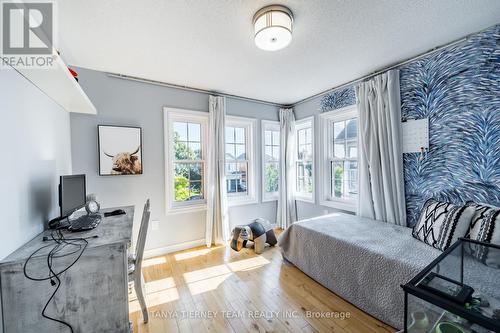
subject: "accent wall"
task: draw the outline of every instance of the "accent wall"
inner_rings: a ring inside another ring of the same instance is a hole
[[[474,36],[463,45],[445,50],[411,63],[401,68],[400,76],[403,119],[429,118],[430,151],[425,159],[419,161],[418,154],[405,154],[404,163],[408,225],[413,226],[418,218],[420,209],[428,197],[456,203],[463,203],[469,200],[500,206],[500,24],[488,30]]]
[[[419,153],[404,154],[405,187],[407,211],[407,224],[412,227],[418,218],[421,207],[428,198],[434,198],[455,203],[463,203],[470,200],[500,206],[500,24],[472,37],[464,43],[430,55],[410,63],[400,68],[400,77],[403,120],[429,118],[429,152],[422,160]],[[328,111],[355,104],[354,88],[350,87],[327,94],[321,98],[319,107],[320,111]]]

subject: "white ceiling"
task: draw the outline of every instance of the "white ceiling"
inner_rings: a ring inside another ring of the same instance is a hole
[[[103,71],[117,73],[285,104],[289,104],[367,74],[387,65],[415,55],[500,22],[500,1],[496,0],[377,0],[285,0],[281,1],[253,0],[60,0],[58,4],[58,46],[66,62],[73,65]],[[276,3],[286,5],[293,11],[295,20],[292,43],[286,48],[275,52],[267,52],[256,48],[253,42],[252,16],[262,6]]]

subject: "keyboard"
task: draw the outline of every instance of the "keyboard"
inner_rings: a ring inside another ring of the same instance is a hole
[[[101,215],[97,214],[93,214],[91,215],[84,215],[70,221],[70,225],[68,228],[69,231],[82,231],[89,230],[93,229],[98,226],[102,219]]]

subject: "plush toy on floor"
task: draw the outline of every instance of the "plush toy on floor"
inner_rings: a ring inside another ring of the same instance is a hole
[[[247,225],[240,225],[235,227],[232,232],[231,248],[236,251],[240,251],[244,247],[245,247],[248,241],[252,241],[254,244],[254,250],[256,254],[260,254],[264,251],[266,242],[267,243],[272,246],[277,245],[277,240],[274,231],[271,226],[269,222],[260,218]]]

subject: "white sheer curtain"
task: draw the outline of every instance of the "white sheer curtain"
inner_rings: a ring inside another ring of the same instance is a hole
[[[207,197],[206,236],[206,243],[209,248],[213,244],[218,244],[225,243],[229,240],[230,234],[228,216],[225,171],[225,97],[215,96],[209,96],[209,119],[208,136],[209,148],[207,152],[206,166],[207,174],[207,189],[206,193]]]
[[[295,158],[296,154],[295,147],[295,119],[293,109],[280,109],[279,113],[280,123],[280,173],[279,194],[277,216],[277,221],[278,227],[285,229],[297,220],[296,211],[296,204],[294,196],[295,172]]]
[[[359,191],[358,214],[361,216],[406,226],[406,213],[404,191],[401,116],[401,109],[399,75],[399,71],[393,70],[377,76],[370,80],[359,84],[356,88],[358,103],[360,136],[359,177]]]

